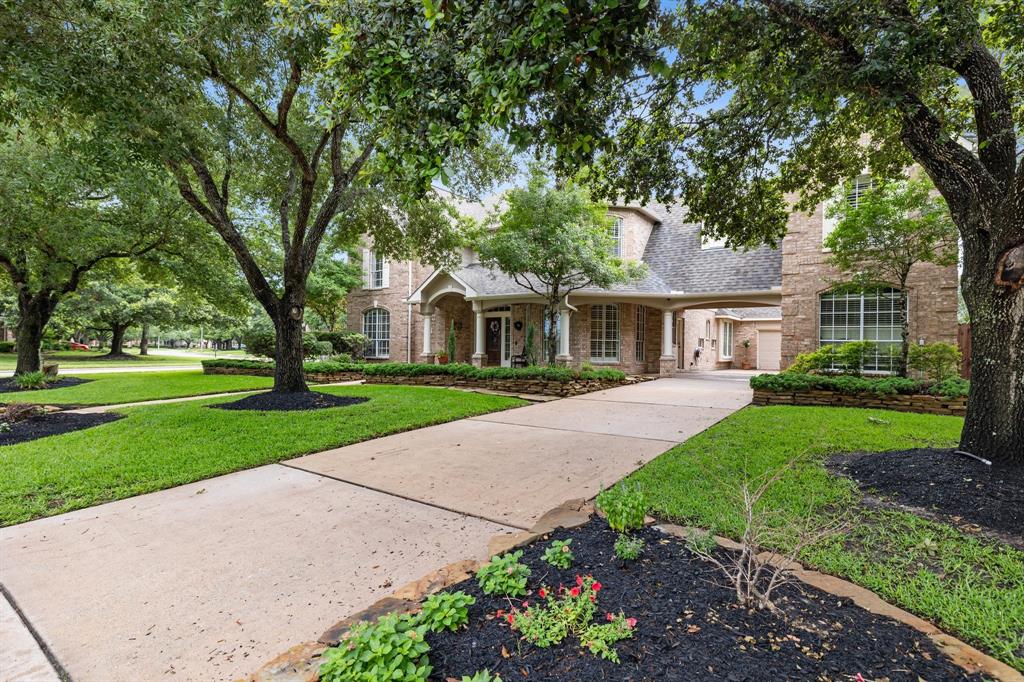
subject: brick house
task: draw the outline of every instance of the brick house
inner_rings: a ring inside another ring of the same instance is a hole
[[[577,367],[586,362],[634,373],[655,373],[732,368],[774,370],[786,367],[797,354],[820,345],[864,338],[884,343],[899,340],[898,299],[892,292],[838,295],[829,292],[839,277],[827,264],[822,242],[830,227],[821,205],[811,215],[793,213],[780,249],[762,247],[741,253],[701,239],[699,223],[688,222],[682,206],[612,206],[613,230],[621,257],[646,262],[649,274],[640,282],[606,289],[584,289],[570,294],[559,314],[558,362]],[[367,358],[404,362],[429,362],[446,350],[449,328],[455,328],[456,342],[455,362],[510,366],[514,356],[524,353],[527,328],[534,325],[538,354],[545,324],[541,299],[502,273],[481,267],[470,250],[463,254],[460,268],[439,271],[414,261],[387,262],[376,255],[370,244],[361,250],[366,285],[348,296],[348,328],[365,333],[370,340]],[[957,324],[957,273],[955,267],[918,266],[910,279],[910,335],[915,342],[956,341]],[[884,357],[871,368],[885,371]]]

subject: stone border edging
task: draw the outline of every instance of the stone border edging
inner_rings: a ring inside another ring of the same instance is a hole
[[[357,622],[373,620],[390,613],[415,613],[423,598],[470,578],[484,562],[474,559],[467,559],[449,564],[399,588],[395,593],[344,619],[325,631],[317,641],[305,642],[289,649],[265,664],[251,675],[236,682],[316,682],[319,678],[320,658],[326,649],[339,643],[346,632]],[[851,600],[861,608],[904,624],[926,635],[954,663],[970,673],[980,673],[1000,682],[1024,682],[1024,677],[1018,671],[954,637],[943,632],[933,624],[887,602],[871,591],[840,578],[805,568],[799,563],[789,566],[795,578],[808,585],[833,595]],[[559,528],[571,529],[585,524],[595,512],[593,501],[575,499],[567,501],[543,515],[528,531],[495,535],[488,543],[488,557],[503,553],[535,541]],[[656,524],[655,529],[685,541],[693,529],[673,524]],[[741,545],[727,538],[713,535],[718,545],[728,549],[739,549]],[[768,553],[763,553],[759,558],[768,559]],[[776,556],[773,565],[781,563]]]
[[[847,394],[829,390],[817,389],[798,391],[771,391],[763,389],[754,389],[752,404],[758,406],[783,405],[853,407],[895,410],[893,411],[961,416],[966,414],[966,397],[954,398],[924,394],[897,394],[889,395],[867,394]]]

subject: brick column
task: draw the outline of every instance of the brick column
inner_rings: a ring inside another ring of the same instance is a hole
[[[485,350],[485,320],[483,306],[478,300],[472,303],[475,315],[474,336],[474,353],[472,356],[472,363],[474,366],[481,367],[485,364],[486,355]]]

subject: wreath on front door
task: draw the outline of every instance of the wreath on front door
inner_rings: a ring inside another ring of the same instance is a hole
[[[500,329],[500,322],[496,320],[490,321],[490,331],[494,333],[498,333]]]

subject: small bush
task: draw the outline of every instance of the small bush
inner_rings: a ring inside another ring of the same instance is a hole
[[[605,514],[610,527],[620,533],[643,527],[647,505],[645,497],[638,485],[630,486],[620,482],[617,486],[600,492],[596,499],[597,508]]]
[[[929,390],[930,393],[948,398],[960,398],[969,396],[970,382],[960,377],[950,377],[933,385]]]
[[[718,546],[713,534],[709,531],[703,531],[691,528],[688,533],[686,539],[686,546],[692,552],[699,554],[709,554],[715,550]]]
[[[336,353],[329,358],[329,361],[337,363],[350,364],[354,362],[352,355],[348,353]]]
[[[965,397],[969,391],[969,382],[956,376],[937,383],[901,377],[870,378],[844,375],[825,375],[803,374],[785,372],[776,375],[766,374],[751,377],[750,384],[753,389],[777,392],[798,392],[812,390],[827,390],[849,395],[867,394],[882,395],[909,395],[926,393],[951,398]]]
[[[441,593],[428,596],[422,603],[422,609],[419,615],[419,623],[426,625],[431,632],[440,632],[445,630],[454,631],[468,622],[468,607],[476,602],[475,598],[461,591],[450,593]]]
[[[37,371],[35,372],[28,372],[15,375],[12,379],[13,383],[20,389],[25,390],[34,390],[46,388],[49,378],[44,372]]]
[[[542,558],[548,563],[563,570],[571,567],[574,560],[575,556],[570,547],[572,539],[562,541],[555,540],[551,544],[545,551]]]
[[[349,331],[329,332],[323,331],[313,333],[318,341],[331,343],[333,354],[346,354],[352,357],[362,357],[368,342],[367,337],[360,333]]]
[[[962,357],[960,350],[953,344],[938,342],[921,346],[911,346],[908,350],[908,363],[911,368],[920,372],[927,378],[934,382],[939,383],[958,375]]]
[[[429,645],[424,639],[427,629],[426,624],[417,624],[417,619],[409,615],[387,614],[374,623],[360,622],[353,626],[346,637],[338,646],[327,649],[323,655],[324,662],[320,669],[320,679],[324,682],[363,682],[367,680],[401,680],[405,682],[426,682],[432,670],[428,658]]]
[[[806,374],[817,372],[827,371],[831,369],[835,361],[835,347],[831,345],[825,345],[812,352],[798,354],[793,362],[785,371],[785,373]]]
[[[521,549],[499,557],[494,555],[489,563],[479,569],[477,573],[478,584],[484,593],[490,595],[496,594],[513,597],[525,595],[527,580],[531,573],[530,567],[518,562],[524,553]]]
[[[304,337],[304,353],[305,357],[326,357],[331,355],[334,351],[332,344],[326,341],[311,340],[307,345],[306,340]]]
[[[473,676],[462,675],[461,682],[502,682],[502,678],[497,675],[492,675],[489,670],[477,671]]]
[[[609,613],[610,622],[604,624],[588,626],[580,635],[580,640],[583,646],[592,654],[619,664],[620,658],[613,646],[616,642],[633,637],[633,628],[635,624],[635,619],[628,619],[621,613],[616,616]]]
[[[272,331],[251,330],[244,332],[241,339],[248,353],[263,357],[274,358],[276,351],[276,334]],[[320,342],[315,334],[309,333],[303,335],[303,353],[305,358],[329,355],[335,351],[333,345],[326,341]]]
[[[641,538],[631,536],[625,533],[620,533],[618,536],[614,545],[614,551],[616,556],[623,561],[632,561],[637,559],[641,554],[645,547],[645,541]]]
[[[0,341],[0,353],[13,353],[15,349],[15,344],[11,341]]]
[[[858,376],[862,373],[864,365],[869,357],[874,355],[877,351],[877,347],[875,343],[870,341],[852,341],[839,345],[835,352],[835,361],[848,373]]]

